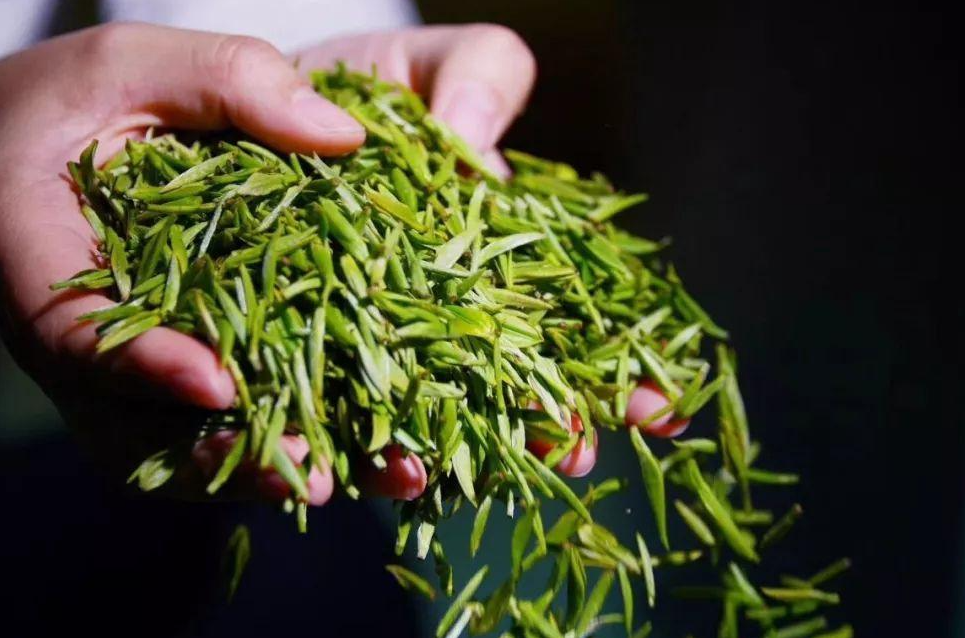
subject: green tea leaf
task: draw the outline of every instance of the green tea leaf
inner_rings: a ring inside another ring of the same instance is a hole
[[[759,557],[751,544],[734,522],[727,509],[721,502],[705,480],[696,462],[692,459],[685,463],[686,474],[692,488],[698,497],[702,505],[716,524],[727,542],[736,553],[749,560],[758,561]]]
[[[477,254],[474,261],[474,269],[478,268],[500,255],[534,242],[542,240],[545,236],[541,233],[531,233],[519,233],[500,238],[489,243],[482,248]]]
[[[569,566],[567,585],[567,609],[565,626],[575,626],[582,613],[585,603],[587,587],[587,574],[581,557],[577,549],[572,546],[566,549],[569,557]]]
[[[514,528],[511,543],[511,550],[512,572],[514,578],[518,579],[521,574],[522,560],[526,549],[529,543],[533,530],[534,517],[537,509],[531,506],[519,520]]]
[[[459,615],[471,599],[488,573],[488,566],[484,566],[475,573],[455,598],[437,626],[435,634],[437,638],[441,638],[453,624]]]
[[[797,474],[759,469],[760,442],[753,439],[726,333],[685,289],[665,250],[670,240],[641,238],[610,223],[614,216],[647,198],[618,191],[600,174],[584,177],[569,165],[510,150],[515,175],[504,181],[409,88],[342,66],[310,74],[315,90],[360,121],[369,136],[358,149],[335,158],[277,153],[234,132],[200,136],[150,131],[99,166],[94,142],[67,168],[81,196],[79,210],[100,242],[91,268],[51,288],[100,292],[110,299],[80,319],[95,322],[100,353],[161,325],[209,344],[237,389],[233,405],[166,431],[165,449],[144,462],[130,477],[146,490],[165,486],[199,439],[222,430],[238,433],[208,489],[219,490],[249,457],[259,472],[276,472],[291,488],[282,504],[302,533],[308,528],[308,474],[327,471],[348,497],[359,499],[367,471],[385,471],[398,451],[407,456],[398,470],[410,477],[400,495],[396,550],[401,555],[413,534],[416,557],[431,557],[441,591],[448,596],[465,584],[449,557],[447,524],[464,507],[478,505],[469,539],[470,554],[477,555],[495,500],[517,524],[499,540],[510,554],[494,592],[475,600],[484,572],[458,595],[438,631],[449,638],[465,632],[504,631],[507,636],[584,638],[620,626],[630,636],[645,637],[652,625],[636,627],[631,577],[642,575],[649,605],[655,603],[654,569],[704,563],[694,579],[716,571],[719,580],[686,591],[720,603],[720,637],[735,637],[745,620],[774,638],[824,631],[804,618],[832,599],[812,596],[768,606],[728,551],[750,560],[785,536],[801,513],[797,506],[775,522],[772,511],[754,506],[758,489],[797,483]],[[665,442],[636,427],[629,432],[661,544],[688,547],[652,557],[632,518],[613,531],[591,517],[592,507],[629,485],[601,464],[581,499],[561,472],[581,448],[607,446],[605,430],[622,431],[634,388],[646,379],[655,383],[670,402],[650,418],[692,419],[702,438]],[[839,561],[808,579],[783,574],[775,590],[813,591],[848,566]],[[425,581],[398,565],[388,568],[401,583],[426,593]],[[668,497],[690,532],[665,520]],[[780,574],[779,553],[769,552],[766,573]],[[780,507],[781,490],[766,488],[768,507]],[[292,442],[309,450],[305,460],[288,455]],[[610,598],[619,581],[624,613]],[[620,542],[635,533],[636,552]],[[578,415],[583,432],[571,431]]]
[[[386,570],[396,579],[400,586],[407,590],[415,590],[430,600],[434,600],[436,595],[435,589],[423,578],[411,571],[400,565],[391,564],[386,566]]]
[[[425,230],[425,226],[417,219],[414,211],[387,192],[378,192],[370,188],[366,187],[364,191],[367,198],[377,209],[399,220],[412,229],[419,231]]]
[[[209,483],[206,488],[207,494],[215,494],[220,488],[230,477],[241,461],[247,448],[248,431],[241,431],[236,434],[232,445],[222,464],[214,477]]]
[[[485,530],[492,504],[492,497],[488,494],[481,502],[478,507],[474,520],[470,537],[470,555],[474,557],[480,546],[483,534]]]
[[[169,192],[189,184],[200,181],[213,174],[233,159],[233,153],[228,152],[211,158],[193,166],[175,177],[166,184],[161,190],[162,193]]]
[[[633,624],[633,613],[634,607],[632,589],[627,572],[626,568],[623,564],[619,564],[617,573],[619,578],[621,593],[624,605],[624,623],[627,636],[631,636]]]
[[[162,450],[144,460],[128,479],[129,483],[136,480],[140,489],[144,491],[151,491],[159,488],[167,482],[173,475],[176,468],[174,460],[169,450]]]
[[[161,316],[156,313],[149,313],[145,315],[139,314],[122,320],[113,326],[118,326],[114,331],[105,334],[97,344],[96,349],[98,354],[102,354],[119,346],[131,340],[153,328],[161,325]]]
[[[644,539],[641,534],[637,533],[636,538],[640,561],[641,571],[644,577],[647,595],[648,604],[651,608],[655,606],[656,589],[652,558]]]
[[[465,252],[467,252],[472,243],[482,230],[481,226],[477,223],[458,234],[436,249],[436,257],[433,263],[436,267],[443,268],[452,268]]]
[[[665,490],[663,472],[659,462],[644,441],[638,429],[631,426],[629,430],[631,441],[638,458],[644,483],[654,515],[661,542],[665,548],[669,549],[669,543],[666,518]]]
[[[613,582],[613,571],[604,571],[587,598],[586,603],[583,607],[582,611],[575,625],[577,633],[582,633],[599,614],[602,608]]]
[[[458,446],[452,458],[453,469],[456,475],[459,484],[463,492],[469,501],[475,505],[476,496],[473,481],[473,477],[471,453],[468,445],[463,441]]]
[[[710,529],[699,516],[685,504],[679,500],[675,500],[674,505],[681,517],[701,542],[708,546],[712,547],[716,545],[716,541]]]
[[[524,453],[530,466],[536,473],[553,491],[555,495],[563,500],[586,522],[592,522],[592,518],[587,508],[564,482],[528,450]]]
[[[111,228],[106,228],[107,246],[110,257],[110,263],[111,269],[118,291],[119,296],[122,301],[126,300],[130,295],[132,283],[131,278],[128,272],[128,262],[125,247],[123,242]]]
[[[234,530],[228,541],[225,556],[225,561],[229,574],[228,589],[227,596],[230,602],[236,592],[250,557],[251,549],[250,533],[247,526],[239,524]]]

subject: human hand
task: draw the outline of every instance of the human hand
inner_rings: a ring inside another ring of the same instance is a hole
[[[0,291],[2,298],[4,336],[19,362],[34,376],[86,443],[110,464],[128,472],[136,462],[204,417],[197,411],[230,408],[235,392],[232,380],[207,345],[168,328],[155,328],[112,354],[97,356],[95,327],[77,323],[78,315],[109,305],[102,295],[50,292],[50,284],[96,264],[96,243],[63,170],[94,137],[108,155],[121,148],[126,137],[142,135],[148,127],[216,129],[234,126],[281,150],[338,154],[352,150],[364,141],[364,131],[356,121],[316,94],[277,50],[259,40],[141,25],[110,25],[54,39],[0,61]],[[311,502],[323,503],[332,492],[331,472],[314,467],[309,482]],[[294,437],[285,446],[295,462],[301,462],[306,452]],[[253,485],[272,484],[271,477],[257,477]],[[217,440],[201,444],[218,449]]]
[[[305,71],[332,67],[340,60],[355,71],[370,72],[374,66],[382,79],[402,83],[428,98],[432,114],[443,120],[481,153],[492,170],[504,177],[509,175],[509,169],[495,145],[524,107],[536,77],[536,64],[534,56],[520,36],[506,27],[490,24],[432,26],[335,38],[295,55],[297,67]]]
[[[354,120],[312,92],[274,48],[259,40],[141,25],[113,24],[58,38],[0,62],[0,292],[3,296],[3,333],[13,352],[97,453],[125,466],[200,416],[196,410],[227,409],[234,400],[234,384],[211,350],[191,337],[158,327],[106,356],[97,356],[94,327],[76,323],[76,316],[107,305],[100,295],[50,292],[49,285],[95,264],[96,244],[61,168],[95,137],[108,155],[121,148],[125,139],[153,127],[212,129],[234,126],[280,150],[332,154],[348,152],[364,141],[364,131]],[[500,27],[434,28],[351,38],[320,46],[302,56],[302,68],[332,63],[332,54],[352,64],[377,62],[392,79],[408,79],[431,96],[433,109],[496,162],[493,145],[523,104],[535,74],[532,56],[518,38]],[[392,458],[387,472],[366,482],[385,495],[413,498],[425,483],[425,469],[415,456]],[[229,448],[223,435],[199,441],[192,454],[196,467],[187,476],[210,472]],[[333,492],[332,475],[326,468],[312,468],[309,478],[310,503],[322,504]],[[276,476],[257,474],[251,484],[273,498],[285,495]],[[307,452],[303,441],[293,436],[283,446],[297,464]],[[517,72],[499,74],[504,63]]]

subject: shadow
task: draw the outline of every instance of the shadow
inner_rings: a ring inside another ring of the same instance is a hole
[[[310,512],[308,535],[297,535],[293,518],[267,506],[179,502],[128,495],[94,472],[68,437],[56,437],[27,444],[0,447],[0,494],[8,514],[0,539],[0,564],[4,565],[5,634],[13,636],[47,636],[67,632],[95,632],[99,636],[202,636],[206,638],[284,635],[309,632],[335,636],[421,636],[411,601],[382,568],[391,558],[392,538],[371,504],[340,500]],[[220,564],[225,541],[239,521],[249,525],[252,535],[252,558],[232,604],[225,603]]]

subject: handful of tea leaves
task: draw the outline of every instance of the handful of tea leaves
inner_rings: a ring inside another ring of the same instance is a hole
[[[397,552],[413,545],[419,559],[432,554],[444,593],[455,597],[435,632],[440,637],[510,628],[508,636],[589,636],[605,624],[618,623],[633,637],[649,633],[644,610],[634,603],[631,579],[642,579],[650,607],[655,601],[658,571],[698,560],[720,565],[721,583],[691,591],[719,600],[723,608],[720,636],[736,636],[744,624],[773,636],[811,636],[825,630],[820,608],[838,603],[838,596],[818,588],[847,565],[840,562],[809,579],[786,577],[778,587],[754,587],[743,570],[791,527],[801,508],[777,518],[752,504],[752,484],[796,483],[796,476],[759,470],[726,337],[657,256],[665,245],[631,235],[611,224],[609,218],[646,197],[616,193],[602,176],[582,180],[570,166],[509,151],[516,176],[503,183],[407,89],[343,69],[313,75],[317,90],[357,118],[369,132],[366,144],[351,155],[328,161],[301,155],[282,157],[249,141],[230,138],[185,144],[172,134],[134,142],[99,170],[94,163],[95,142],[69,169],[83,195],[83,210],[101,242],[104,265],[56,286],[109,290],[119,303],[82,318],[99,323],[101,352],[115,347],[158,325],[165,325],[208,341],[236,380],[237,402],[231,412],[213,414],[197,438],[228,428],[239,433],[208,491],[218,491],[245,457],[277,470],[292,487],[291,504],[304,528],[306,477],[311,465],[331,469],[348,497],[359,497],[355,458],[380,469],[391,446],[419,456],[429,475],[425,494],[400,506]],[[607,529],[593,520],[593,505],[624,488],[624,480],[608,477],[579,497],[552,468],[580,445],[595,447],[600,428],[619,432],[637,452],[657,536]],[[461,507],[477,509],[469,546],[474,555],[495,507],[519,519],[505,544],[513,559],[510,574],[491,574],[485,566],[458,585],[435,529]],[[660,459],[645,440],[663,416],[685,420],[710,403],[717,409],[717,431],[679,442]],[[147,490],[161,486],[180,461],[173,446],[148,459],[131,477]],[[628,400],[644,378],[669,404],[626,430]],[[523,574],[546,560],[554,567],[542,595],[527,599],[515,588]],[[284,433],[303,435],[311,451],[301,467],[277,449]],[[399,564],[388,569],[403,585],[433,597],[436,588]],[[667,500],[691,532],[677,539],[668,534]],[[544,521],[540,503],[555,500],[567,509],[556,521]],[[623,613],[603,613],[614,583],[623,601]],[[538,439],[552,451],[535,455],[530,443]],[[716,352],[716,371],[701,355]],[[846,625],[830,635],[850,636]]]

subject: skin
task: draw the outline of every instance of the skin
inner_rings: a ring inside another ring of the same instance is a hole
[[[683,433],[690,424],[690,418],[681,418],[670,411],[655,418],[651,416],[664,410],[670,403],[663,390],[650,379],[641,379],[628,398],[624,424],[628,427],[638,427],[647,435],[659,438],[673,438]],[[595,441],[596,445],[592,447],[586,445],[586,439],[581,437],[574,449],[556,465],[555,469],[562,474],[572,477],[583,477],[591,471],[595,465],[598,455],[599,437]],[[531,439],[526,442],[527,448],[542,460],[556,447],[554,443],[537,439]],[[576,413],[571,416],[571,432],[580,432],[584,430],[582,419]],[[534,402],[529,405],[529,409],[543,409],[539,403]]]
[[[49,291],[49,285],[95,265],[96,244],[64,169],[94,137],[100,141],[99,162],[122,148],[125,138],[142,135],[148,127],[213,130],[234,126],[277,150],[339,155],[362,145],[366,134],[358,122],[310,90],[304,71],[341,60],[366,72],[374,62],[383,76],[410,84],[428,98],[431,110],[477,147],[499,172],[507,172],[494,145],[523,108],[535,77],[534,57],[516,34],[502,27],[487,25],[431,27],[331,40],[296,56],[297,68],[271,45],[257,39],[136,24],[113,23],[49,40],[0,61],[0,328],[10,351],[46,392],[104,468],[126,475],[142,457],[164,446],[174,432],[200,422],[205,410],[229,408],[236,397],[233,382],[209,347],[195,339],[166,328],[155,328],[104,357],[95,355],[95,326],[78,324],[75,317],[111,303],[99,294]],[[222,434],[201,442],[189,451],[194,465],[179,470],[177,483],[188,495],[208,479],[232,442]],[[425,469],[414,456],[394,455],[381,493],[414,497],[424,486]],[[276,477],[253,468],[236,492],[278,499],[288,494]],[[313,468],[309,481],[311,504],[324,504],[334,489],[329,468]],[[298,437],[287,437],[283,445],[294,462],[302,463],[308,448]]]
[[[421,495],[425,489],[428,479],[426,469],[419,457],[406,451],[400,445],[389,445],[381,451],[386,463],[386,469],[379,470],[364,460],[359,469],[359,479],[361,488],[371,494],[377,494],[395,499],[410,501]]]
[[[673,438],[683,433],[689,425],[691,419],[681,418],[670,412],[651,420],[650,417],[664,409],[670,402],[660,388],[652,380],[642,380],[631,394],[627,403],[626,416],[626,426],[631,427],[640,427],[645,434],[662,438]]]
[[[431,110],[480,150],[497,173],[509,173],[495,145],[526,103],[537,70],[532,54],[516,33],[495,25],[438,26],[333,39],[286,60],[272,45],[258,39],[116,22],[51,40],[0,61],[0,331],[12,353],[48,394],[104,468],[125,474],[142,458],[164,446],[178,428],[186,430],[203,421],[205,410],[228,409],[236,398],[234,384],[210,348],[195,339],[166,328],[155,328],[106,356],[95,355],[95,326],[78,324],[75,317],[110,304],[101,294],[49,291],[49,285],[95,265],[96,242],[63,169],[94,138],[99,139],[101,161],[123,147],[124,140],[151,127],[209,130],[236,127],[278,150],[342,155],[362,145],[366,133],[354,119],[314,93],[305,79],[305,72],[343,60],[351,67],[368,71],[375,64],[383,77],[408,84],[428,98]],[[359,468],[368,493],[404,499],[416,498],[425,489],[426,470],[419,458],[394,447],[386,451],[387,469]],[[197,442],[189,452],[194,463],[179,470],[175,483],[182,496],[194,497],[217,470],[233,441],[227,432]],[[234,495],[279,500],[289,496],[289,488],[278,475],[245,461],[231,487]],[[643,383],[629,399],[628,425],[638,423],[667,403],[658,390]],[[556,468],[569,476],[583,476],[593,468],[598,452],[581,442]],[[329,499],[335,486],[329,468],[313,467],[309,475],[309,503],[319,506]],[[282,446],[295,463],[303,463],[309,447],[301,437],[285,436]],[[678,424],[666,416],[645,429],[649,434],[672,436]],[[583,430],[577,416],[573,431]]]
[[[595,465],[598,453],[599,437],[595,437],[594,446],[588,446],[586,437],[581,437],[571,451],[558,462],[555,468],[558,472],[571,477],[578,478],[588,475]],[[526,440],[526,447],[536,456],[542,460],[556,447],[554,443],[537,439]],[[580,415],[574,414],[571,416],[570,431],[577,433],[585,431]]]
[[[561,474],[575,478],[583,477],[590,473],[595,465],[598,455],[599,437],[595,437],[594,446],[588,446],[586,437],[580,437],[573,449],[557,463],[554,469]],[[526,448],[542,461],[556,447],[555,443],[537,438],[531,438],[526,441]],[[584,432],[583,421],[578,414],[572,413],[570,420],[570,431],[575,433]],[[532,401],[528,407],[533,410],[542,410],[542,404]]]

